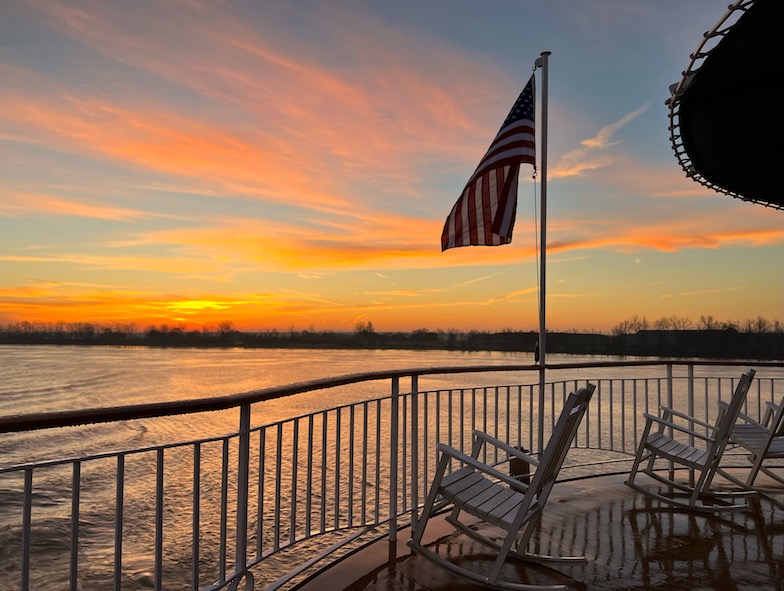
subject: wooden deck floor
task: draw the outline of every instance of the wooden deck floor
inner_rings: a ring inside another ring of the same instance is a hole
[[[626,487],[622,477],[603,477],[558,485],[554,489],[535,540],[535,551],[547,554],[586,555],[588,564],[549,569],[512,560],[507,562],[503,578],[513,581],[546,585],[563,584],[573,590],[709,590],[726,591],[737,590],[784,591],[784,493],[754,497],[748,510],[713,516],[668,508]],[[410,552],[406,544],[410,531],[404,528],[395,544],[385,540],[354,554],[299,587],[298,591],[466,591],[476,589],[476,585],[455,576]],[[460,561],[479,571],[487,570],[492,559],[483,547],[439,519],[429,525],[424,542],[451,560]]]

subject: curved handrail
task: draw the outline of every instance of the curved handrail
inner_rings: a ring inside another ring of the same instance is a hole
[[[228,395],[204,398],[74,410],[0,416],[0,434],[50,428],[66,427],[115,421],[139,419],[224,410],[312,391],[371,381],[415,376],[452,374],[555,370],[590,368],[659,366],[667,364],[701,366],[747,366],[749,361],[657,359],[625,361],[560,363],[541,365],[531,364],[440,366],[366,372],[300,382]],[[754,366],[783,367],[784,363],[755,361]]]

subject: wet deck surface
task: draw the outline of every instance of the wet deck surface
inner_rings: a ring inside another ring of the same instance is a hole
[[[556,485],[546,508],[532,548],[537,553],[564,555],[586,555],[587,564],[557,566],[551,569],[509,559],[502,574],[505,580],[538,585],[566,585],[568,589],[581,590],[784,590],[784,492],[753,497],[747,510],[713,515],[671,509],[623,485],[623,477],[603,477]],[[406,544],[410,531],[403,529],[396,545],[384,540],[353,555],[301,587],[299,591],[343,590],[348,591],[468,591],[479,587],[411,553]],[[487,572],[493,559],[484,547],[437,517],[428,527],[423,542],[444,556],[480,572]]]

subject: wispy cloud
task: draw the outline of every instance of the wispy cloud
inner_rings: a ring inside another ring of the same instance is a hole
[[[700,296],[708,294],[722,293],[740,291],[747,289],[747,286],[733,286],[735,287],[718,288],[701,290],[697,291],[682,292],[678,295],[685,296]]]
[[[499,296],[493,297],[488,299],[488,303],[494,303],[506,300],[514,300],[519,298],[523,296],[529,296],[532,294],[538,294],[538,287],[531,287],[522,290],[518,290]]]
[[[66,199],[50,195],[22,193],[6,195],[5,207],[16,211],[37,213],[49,216],[69,216],[89,218],[111,221],[130,221],[147,219],[155,217],[175,217],[167,215],[155,214],[150,212],[134,209],[116,207],[100,203],[89,203]]]
[[[626,115],[616,122],[602,127],[593,137],[580,140],[582,147],[563,154],[555,164],[550,175],[552,179],[565,177],[578,176],[587,171],[602,168],[611,164],[615,159],[614,155],[597,153],[615,145],[619,142],[615,138],[616,133],[625,125],[646,111],[651,103],[647,104]]]

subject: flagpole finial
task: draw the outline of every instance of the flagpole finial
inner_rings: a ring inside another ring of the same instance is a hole
[[[544,51],[540,53],[540,57],[535,60],[535,66],[536,68],[540,68],[544,66],[544,60],[547,56],[551,55],[551,51]]]

